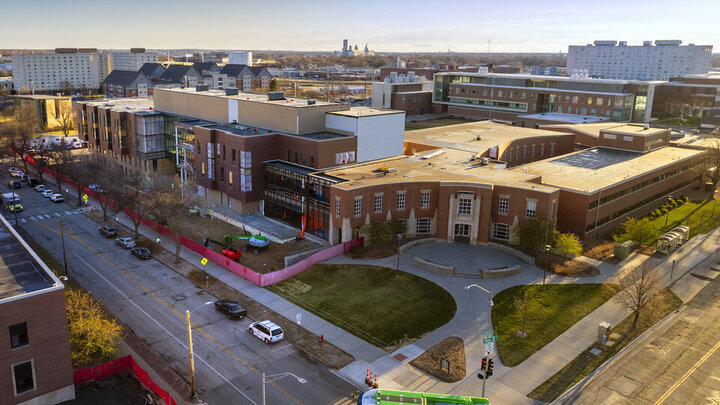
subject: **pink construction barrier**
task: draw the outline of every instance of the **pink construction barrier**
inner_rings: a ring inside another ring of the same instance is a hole
[[[74,386],[87,382],[103,379],[116,374],[125,370],[130,369],[135,377],[141,382],[141,384],[156,394],[168,405],[177,405],[177,403],[169,393],[157,385],[143,368],[139,366],[131,355],[129,355],[104,363],[100,365],[74,371]]]
[[[356,246],[364,247],[364,238],[359,238],[354,240],[332,246],[316,253],[284,269],[261,275],[259,286],[263,287],[274,284],[292,277],[302,272],[313,265],[339,255],[346,253],[352,248]]]

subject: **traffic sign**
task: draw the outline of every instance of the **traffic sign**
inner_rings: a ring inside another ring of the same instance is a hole
[[[494,353],[494,347],[493,343],[486,343],[485,346],[485,352],[484,350],[485,356],[491,357]]]
[[[201,263],[204,267],[208,262],[208,259],[203,257],[201,261]]]
[[[487,331],[486,330],[485,335],[486,337],[490,337],[493,336],[493,330],[491,329]]]
[[[497,341],[498,337],[496,336],[492,336],[494,337],[491,337],[483,339],[483,343],[485,343],[485,344]]]
[[[85,203],[86,205],[88,201],[88,196],[87,194],[83,194],[82,197],[82,198]]]

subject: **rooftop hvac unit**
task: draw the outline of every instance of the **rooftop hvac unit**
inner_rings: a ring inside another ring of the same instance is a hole
[[[278,91],[276,92],[268,92],[268,100],[271,101],[283,100],[285,99],[284,92]]]
[[[196,85],[196,91],[199,92],[208,91],[209,89],[209,85]]]
[[[232,89],[225,89],[225,94],[228,96],[234,95],[238,95],[239,94],[238,89],[230,88]]]

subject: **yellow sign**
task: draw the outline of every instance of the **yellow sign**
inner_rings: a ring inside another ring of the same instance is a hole
[[[156,238],[156,243],[160,243],[160,238],[158,238],[160,237]]]
[[[87,202],[88,200],[88,196],[87,194],[83,194],[82,198],[83,200],[83,201]]]
[[[204,267],[207,264],[208,260],[207,258],[202,258],[201,263]]]

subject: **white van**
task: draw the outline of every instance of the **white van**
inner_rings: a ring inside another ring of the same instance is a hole
[[[278,325],[268,320],[251,323],[249,327],[249,332],[251,333],[268,344],[284,339],[284,332],[282,328]]]

